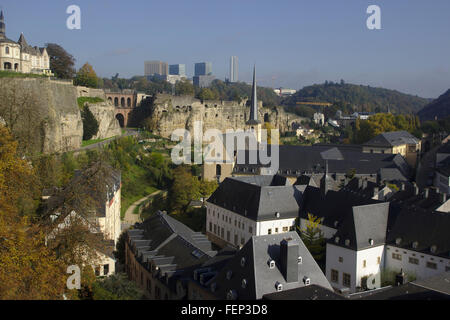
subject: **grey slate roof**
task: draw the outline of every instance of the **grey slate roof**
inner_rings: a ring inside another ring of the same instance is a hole
[[[374,200],[369,197],[364,197],[357,193],[343,190],[339,191],[329,191],[325,196],[319,188],[308,186],[303,194],[304,198],[300,213],[300,218],[307,219],[309,212],[315,216],[323,219],[322,224],[328,227],[336,229],[341,226],[345,219],[354,212],[352,208],[362,206],[376,204],[380,203],[380,201]]]
[[[351,148],[341,148],[322,146],[297,146],[281,145],[279,148],[279,174],[291,176],[299,176],[302,174],[325,173],[325,160],[322,155],[324,151],[326,156],[329,150],[336,148],[342,156],[342,160],[328,160],[328,167],[329,173],[334,173],[345,174],[354,168],[357,174],[369,174],[376,175],[380,173],[380,169],[385,168],[390,168],[398,173],[394,177],[405,177],[405,180],[411,175],[411,170],[402,155],[367,153],[358,152]],[[249,150],[238,150],[238,158],[241,152],[245,154],[245,163],[236,163],[234,170],[235,173],[251,173],[253,169],[264,167],[268,167],[270,165],[262,165],[258,154],[258,160],[257,164],[249,164]],[[268,155],[270,155],[271,147],[269,147]]]
[[[312,285],[317,285],[332,291],[331,286],[315,261],[296,232],[288,232],[290,233],[260,236],[253,236],[244,246],[222,269],[217,276],[210,281],[211,284],[215,283],[216,287],[216,296],[220,299],[226,299],[229,291],[234,290],[237,300],[250,300],[261,299],[264,295],[276,292],[276,283],[280,283],[283,287],[283,291],[301,287],[305,287],[304,278],[308,277]],[[298,267],[298,281],[287,283],[280,268],[280,242],[289,237],[299,245],[299,249],[298,256],[302,257],[302,263],[295,266]],[[274,260],[277,265],[272,269],[269,268],[269,260]],[[242,287],[242,282],[244,278],[247,284],[245,288]],[[231,279],[226,278],[228,272],[231,272]],[[245,259],[244,264],[241,264],[243,258]]]
[[[386,242],[386,235],[388,223],[389,203],[379,203],[375,204],[353,207],[352,214],[346,216],[341,227],[339,227],[335,235],[329,242],[334,244],[355,250],[361,250],[385,244]],[[345,242],[349,240],[349,244]]]
[[[415,251],[440,256],[446,258],[450,258],[450,216],[448,213],[434,212],[430,210],[424,210],[420,208],[404,205],[402,210],[398,214],[392,227],[392,229],[387,235],[387,244]],[[431,251],[433,246],[435,246],[435,252]],[[416,246],[413,246],[414,242]]]
[[[406,131],[397,131],[393,132],[386,132],[379,135],[375,137],[366,143],[365,142],[364,146],[385,147],[392,147],[405,144],[415,144],[420,143],[418,139]]]
[[[311,286],[302,287],[294,289],[279,292],[268,294],[263,296],[263,300],[348,300],[345,297],[334,292],[317,285],[309,285]]]
[[[450,142],[447,142],[447,143],[441,146],[437,151],[437,153],[450,154]]]
[[[219,186],[207,201],[223,208],[234,212],[255,221],[261,221],[291,218],[296,218],[298,215],[300,204],[302,200],[302,193],[305,188],[301,186],[283,185],[279,186],[265,185],[270,179],[271,176],[261,177],[240,177],[226,178]],[[259,179],[262,185],[250,183]],[[279,217],[275,217],[278,211]],[[272,180],[277,180],[275,176]]]

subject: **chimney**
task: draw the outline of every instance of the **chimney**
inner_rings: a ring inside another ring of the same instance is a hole
[[[280,260],[281,271],[287,283],[299,282],[298,270],[299,266],[298,267],[299,244],[291,238],[281,240],[280,247]]]
[[[414,192],[415,196],[418,196],[419,194],[419,188],[417,184],[415,182],[414,184]]]
[[[444,192],[440,194],[440,199],[442,204],[444,204],[447,200],[447,194]]]
[[[367,179],[364,179],[363,181],[362,188],[365,190],[367,187],[368,183]]]
[[[425,188],[424,196],[426,200],[429,196],[429,188]]]
[[[378,200],[379,188],[380,187],[374,187],[373,194],[374,199],[376,197]]]

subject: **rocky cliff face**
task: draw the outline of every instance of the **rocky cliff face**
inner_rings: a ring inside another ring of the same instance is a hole
[[[97,120],[99,124],[99,129],[97,134],[91,139],[103,139],[113,137],[121,134],[121,129],[119,123],[115,117],[115,107],[110,104],[111,103],[105,102],[100,103],[94,103],[96,104],[88,103],[89,109]]]
[[[246,101],[239,103],[231,101],[201,101],[189,96],[158,95],[154,103],[152,116],[156,123],[156,133],[164,137],[170,138],[173,131],[180,128],[189,130],[193,132],[194,121],[203,121],[203,131],[210,129],[217,129],[225,133],[226,129],[246,129],[245,123],[249,116],[250,108],[246,106]],[[264,109],[260,103],[259,114],[259,119],[263,122],[265,120],[270,122],[274,128],[278,128],[282,132],[291,131],[293,123],[299,123],[305,119],[289,113],[284,112],[281,108]]]
[[[0,113],[19,141],[19,145],[29,152],[45,153],[62,152],[77,149],[81,146],[83,127],[79,109],[77,105],[77,93],[75,88],[70,82],[58,81],[52,81],[46,78],[0,78],[0,85]]]

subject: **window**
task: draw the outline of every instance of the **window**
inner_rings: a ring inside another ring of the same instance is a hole
[[[289,229],[290,231],[294,231],[295,230],[295,226],[291,226]]]
[[[341,264],[343,261],[343,257],[339,257],[338,260]]]
[[[209,222],[209,231],[212,232],[212,224],[213,223]]]
[[[244,245],[245,243],[245,239],[243,236],[241,239],[241,245]]]
[[[419,263],[419,259],[411,257],[409,257],[409,263],[418,265]]]
[[[338,283],[339,279],[339,272],[337,270],[331,269],[331,281],[337,283]]]
[[[379,265],[381,262],[381,257],[377,257],[377,264]]]
[[[238,243],[238,235],[235,235],[234,238],[234,243],[237,247]]]
[[[268,229],[268,234],[272,234],[272,229]]]
[[[282,228],[283,232],[288,232],[289,227],[288,229],[288,227],[284,227]]]
[[[239,230],[241,227],[241,222],[239,220],[238,225]]]
[[[251,226],[249,226],[249,233],[251,233],[252,235],[253,231],[253,230]]]
[[[229,243],[230,239],[230,231],[227,231],[227,240]]]
[[[147,279],[147,290],[151,295],[151,290],[152,292],[151,287],[151,283],[150,279]]]
[[[346,287],[350,287],[351,285],[351,275],[346,273],[343,273],[343,285]]]
[[[432,262],[427,262],[426,264],[427,268],[433,269],[437,269],[437,264]]]
[[[366,268],[367,265],[366,260],[363,260],[363,268]]]
[[[5,53],[8,54],[10,53],[10,51],[9,47],[6,47],[5,49]]]
[[[109,264],[105,264],[103,267],[103,269],[104,273],[103,273],[105,276],[109,274]]]
[[[214,234],[218,233],[217,232],[217,227],[214,223]]]
[[[393,253],[392,254],[392,258],[396,260],[402,261],[402,256],[401,254]]]
[[[224,238],[224,228],[221,228],[221,238]]]
[[[278,233],[278,228],[275,228],[275,233]]]

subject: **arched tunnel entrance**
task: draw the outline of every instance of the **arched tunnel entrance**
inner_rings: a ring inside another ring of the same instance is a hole
[[[119,122],[120,127],[123,128],[125,125],[125,120],[123,115],[119,113],[116,116],[116,118]]]

